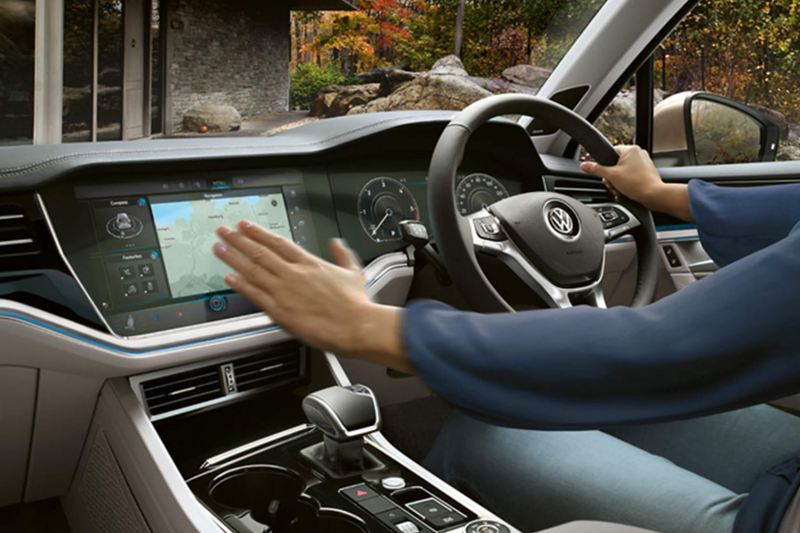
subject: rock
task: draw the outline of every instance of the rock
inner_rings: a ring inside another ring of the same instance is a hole
[[[459,110],[476,101],[493,94],[463,76],[435,74],[428,73],[419,75],[411,81],[404,83],[388,96],[378,98],[364,105],[352,108],[348,114],[401,110]]]
[[[552,72],[552,70],[542,67],[526,64],[519,64],[505,69],[502,74],[502,78],[510,82],[537,90],[543,85]]]
[[[378,97],[381,87],[381,83],[365,83],[367,84],[343,86],[332,86],[326,87],[319,91],[311,106],[310,115],[314,117],[329,117],[345,115],[351,108],[364,105]]]
[[[776,160],[781,161],[800,161],[800,145],[784,144],[779,146],[777,155]]]
[[[397,68],[379,68],[368,72],[360,74],[356,76],[361,83],[379,83],[380,87],[379,96],[387,96],[404,83],[412,80],[420,74]]]
[[[432,75],[444,75],[461,76],[465,77],[469,75],[460,59],[456,56],[451,54],[436,61],[429,72]]]
[[[749,106],[758,110],[764,114],[770,120],[779,127],[780,131],[788,131],[789,123],[786,116],[782,113],[776,110],[758,104],[750,103]]]
[[[632,144],[635,138],[636,114],[636,99],[635,90],[622,89],[600,116],[595,123],[596,128],[604,134],[612,144]]]
[[[195,105],[185,112],[183,116],[183,130],[195,132],[199,131],[203,126],[207,127],[209,132],[226,132],[238,130],[241,126],[242,118],[240,114],[233,106],[224,104],[212,104],[204,103]]]
[[[785,132],[785,137],[780,140],[777,156],[777,160],[782,161],[800,161],[800,125],[787,125]]]
[[[517,84],[503,79],[474,77],[470,76],[468,79],[483,88],[495,94],[516,93],[531,94],[535,95],[538,90],[526,86]]]

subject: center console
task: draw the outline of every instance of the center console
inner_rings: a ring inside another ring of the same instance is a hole
[[[401,464],[386,450],[369,438],[379,425],[377,404],[369,388],[358,386],[332,387],[311,393],[304,399],[303,408],[310,423],[263,441],[255,448],[210,458],[203,464],[206,470],[188,481],[189,487],[206,507],[228,528],[237,533],[291,533],[308,532],[347,533],[389,532],[406,533],[462,532],[473,533],[509,533],[510,529],[500,522],[482,517],[421,477],[419,473]]]

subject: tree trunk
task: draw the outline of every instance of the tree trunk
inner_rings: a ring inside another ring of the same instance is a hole
[[[463,28],[465,9],[465,4],[466,0],[459,0],[456,19],[455,32],[454,55],[460,58],[461,57],[461,53],[463,38]]]

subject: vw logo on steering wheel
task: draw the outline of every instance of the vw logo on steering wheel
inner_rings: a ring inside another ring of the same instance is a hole
[[[568,206],[560,202],[550,202],[545,207],[545,217],[548,226],[553,234],[562,239],[567,240],[573,240],[578,236],[579,230],[579,223],[575,214]]]

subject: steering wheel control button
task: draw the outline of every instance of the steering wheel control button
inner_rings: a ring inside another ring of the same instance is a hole
[[[504,525],[494,521],[486,520],[480,520],[469,524],[466,528],[466,533],[509,533],[509,529]]]
[[[215,295],[210,297],[208,301],[208,307],[212,312],[217,313],[224,311],[227,307],[227,299],[223,296],[219,295]]]
[[[596,207],[595,208],[599,216],[604,229],[608,229],[614,227],[627,223],[629,221],[629,217],[619,208],[612,206],[605,205]]]
[[[502,241],[506,240],[506,236],[499,224],[494,217],[488,216],[474,219],[474,222],[477,234],[483,239],[493,241]]]
[[[402,489],[406,487],[406,482],[404,478],[400,477],[393,476],[381,479],[381,485],[385,490],[390,491],[398,490]]]

